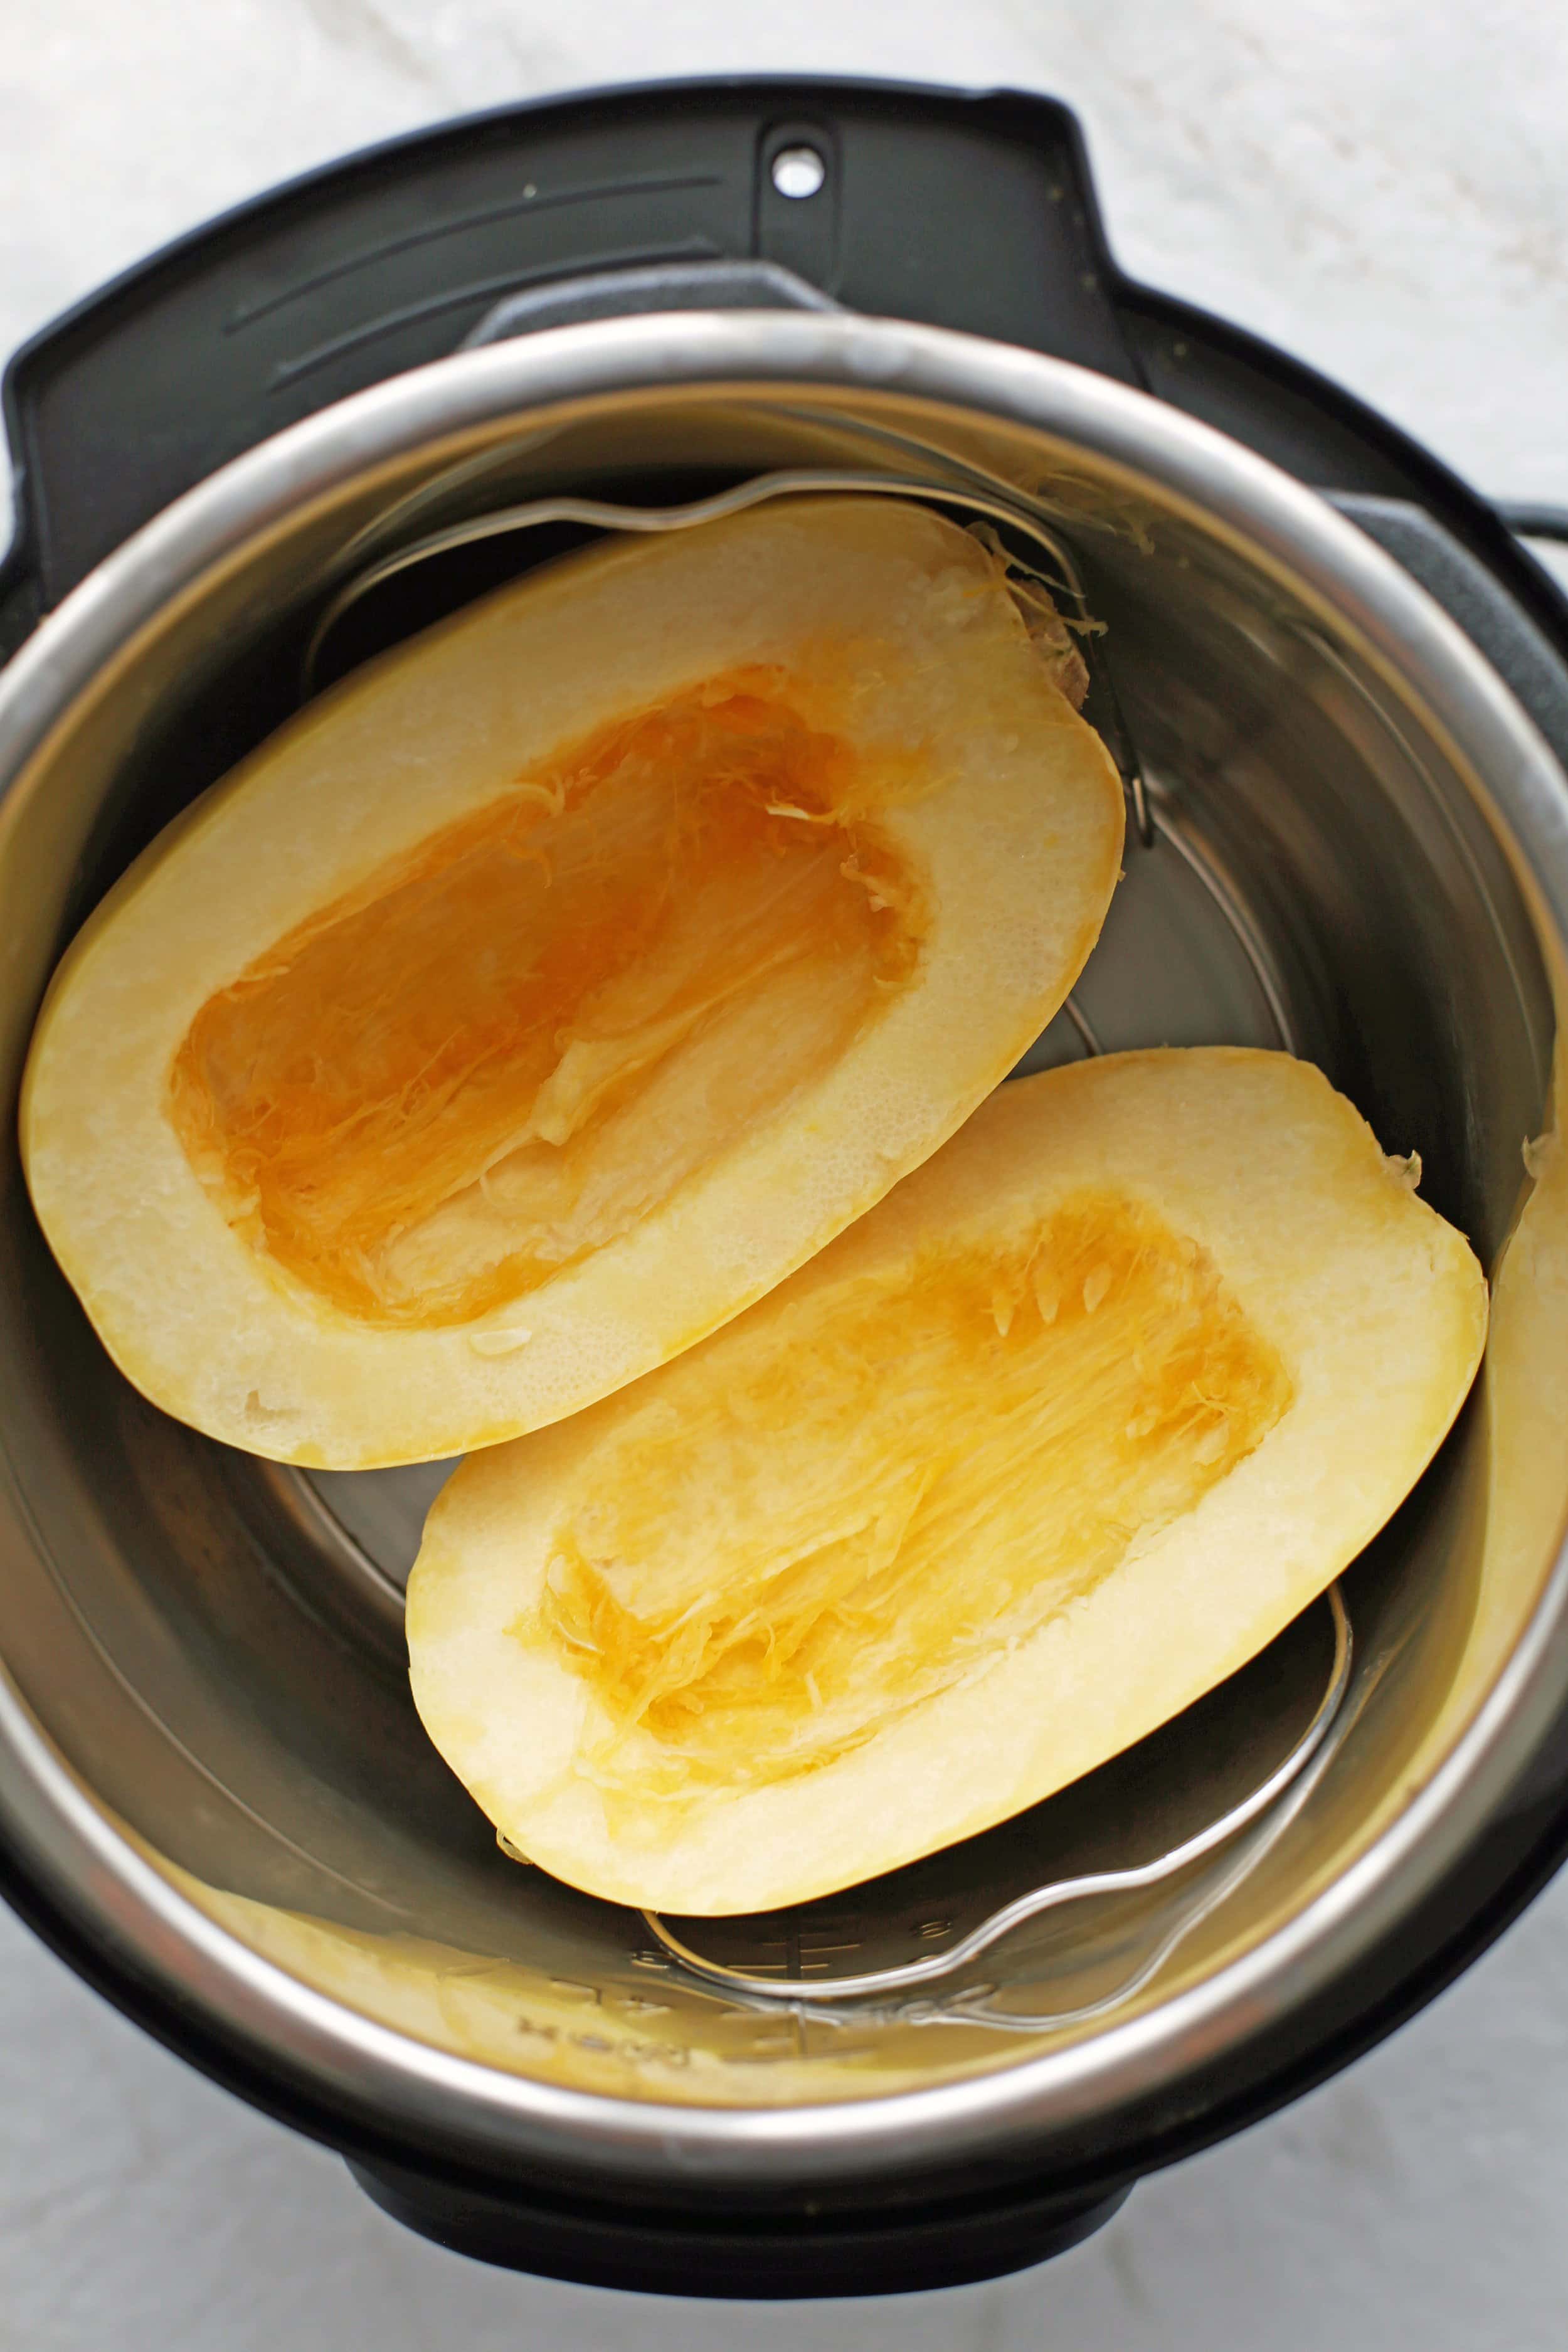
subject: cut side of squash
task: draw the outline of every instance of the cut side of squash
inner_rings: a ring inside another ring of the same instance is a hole
[[[283,1460],[344,1469],[438,1457],[552,1423],[670,1358],[763,1294],[888,1191],[958,1126],[1057,1011],[1097,937],[1120,867],[1122,796],[1110,757],[1062,690],[1079,668],[1060,628],[982,540],[902,499],[787,501],[655,541],[615,542],[505,589],[357,674],[281,731],[153,844],[75,941],[41,1013],[25,1086],[21,1139],[31,1193],[49,1243],[117,1363],[155,1403],[219,1438]]]
[[[510,1843],[547,1870],[595,1895],[680,1915],[763,1911],[857,1883],[1011,1816],[1152,1731],[1263,1648],[1368,1542],[1426,1467],[1469,1388],[1485,1341],[1487,1286],[1466,1241],[1416,1198],[1411,1176],[1315,1068],[1279,1054],[1201,1048],[1124,1055],[1015,1082],[862,1221],[724,1331],[577,1419],[467,1462],[436,1502],[408,1591],[414,1697],[435,1744]]]

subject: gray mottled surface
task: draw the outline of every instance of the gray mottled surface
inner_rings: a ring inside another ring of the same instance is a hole
[[[1562,0],[1498,0],[1487,10],[1395,0],[804,0],[791,12],[750,0],[0,0],[0,347],[9,346],[111,271],[226,203],[360,142],[510,96],[599,80],[710,69],[840,69],[1054,88],[1083,110],[1119,253],[1134,270],[1272,335],[1385,407],[1489,491],[1568,502],[1568,14]],[[1348,2076],[1237,2142],[1144,2187],[1110,2231],[1043,2272],[936,2298],[779,2309],[665,2304],[494,2275],[405,2238],[363,2203],[334,2160],[244,2110],[135,2034],[0,1915],[0,2348],[11,2352],[417,2352],[551,2346],[565,2352],[791,2347],[794,2352],[1547,2352],[1568,2336],[1568,1885],[1549,1895],[1463,1985]]]

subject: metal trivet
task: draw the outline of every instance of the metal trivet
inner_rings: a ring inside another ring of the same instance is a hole
[[[1227,1843],[1281,1801],[1321,1752],[1342,1714],[1350,1685],[1353,1644],[1349,1617],[1337,1580],[1325,1594],[1332,1614],[1334,1646],[1329,1682],[1310,1722],[1286,1757],[1248,1795],[1197,1832],[1147,1864],[1044,1884],[1001,1906],[950,1950],[914,1961],[818,1982],[777,1979],[727,1967],[695,1951],[667,1927],[659,1914],[645,1910],[640,1915],[659,1946],[688,1970],[706,1981],[750,1998],[826,2007],[862,1997],[879,1997],[940,1982],[970,1964],[1016,1930],[1056,1909],[1091,1897],[1141,1893],[1155,1887]],[[1200,1907],[1184,1916],[1130,1979],[1099,2001],[1046,2017],[997,2014],[970,2020],[1024,2028],[1070,2022],[1117,2004],[1130,1997],[1237,1880],[1228,1875],[1218,1890],[1203,1890]],[[994,1995],[995,1987],[978,1988],[971,1999]],[[963,2016],[965,2009],[950,2005],[941,2013]]]

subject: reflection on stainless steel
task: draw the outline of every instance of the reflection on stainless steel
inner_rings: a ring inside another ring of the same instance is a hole
[[[693,1974],[733,1991],[811,2003],[837,2003],[864,1995],[879,1996],[950,1978],[1018,1929],[1052,1911],[1092,1897],[1141,1893],[1175,1876],[1233,1839],[1276,1804],[1319,1753],[1338,1717],[1349,1687],[1352,1642],[1348,1614],[1337,1581],[1328,1593],[1334,1628],[1334,1649],[1329,1685],[1304,1731],[1279,1766],[1245,1798],[1178,1844],[1142,1864],[1044,1883],[997,1909],[957,1944],[926,1958],[812,1983],[796,1979],[786,1986],[709,1959],[678,1937],[657,1913],[644,1909],[641,1916],[658,1943]],[[1128,1999],[1151,1977],[1186,1930],[1178,1926],[1121,1986],[1086,2008],[1006,2021],[1023,2027],[1047,2028],[1106,2011]]]
[[[1163,840],[1189,867],[1215,905],[1239,946],[1264,1000],[1276,1033],[1275,1042],[1285,1051],[1294,1051],[1292,1026],[1268,954],[1242,898],[1194,840],[1168,818],[1152,811],[1150,841]]]
[[[13,1158],[0,1214],[0,1833],[63,1912],[159,1987],[202,2034],[377,2141],[441,2147],[456,2166],[542,2168],[658,2201],[704,2179],[756,2197],[962,2166],[1094,2161],[1138,2118],[1185,2113],[1196,2055],[1216,2067],[1331,1990],[1496,1815],[1568,1693],[1568,1589],[1552,1567],[1568,1470],[1540,1411],[1568,1363],[1568,1294],[1527,1281],[1500,1304],[1488,1389],[1409,1505],[1348,1575],[1357,1650],[1335,1731],[1271,1811],[1196,1864],[1215,1900],[1165,1942],[1187,1881],[1058,1906],[984,1955],[991,1991],[959,1978],[940,2022],[895,1999],[845,2024],[805,2001],[777,2021],[682,1970],[637,1917],[514,1866],[421,1733],[399,1651],[398,1597],[437,1467],[344,1482],[227,1454],[147,1408],[105,1359],[33,1225]],[[305,650],[347,577],[410,540],[543,500],[658,508],[770,473],[854,472],[944,484],[1030,513],[1077,564],[1148,820],[1093,959],[1028,1063],[1153,1043],[1287,1044],[1323,1065],[1492,1265],[1516,1222],[1523,1140],[1548,1127],[1554,987],[1568,940],[1568,786],[1476,651],[1374,547],[1313,495],[1172,411],[1080,371],[942,332],[846,317],[738,313],[600,323],[493,347],[394,380],[252,452],[161,518],[50,617],[0,678],[0,920],[10,979],[0,999],[0,1071],[12,1098],[38,999],[63,943],[144,842],[293,709]],[[1268,1779],[1323,1692],[1322,1612],[1278,1651],[1107,1779],[1051,1801],[1053,1876],[1124,1870],[1196,1834]],[[939,1956],[1038,1880],[1041,1825],[1030,1818],[867,1890],[816,1919],[809,1976]],[[587,2043],[523,2037],[497,2008],[489,2042],[465,2025],[464,1969],[584,1986],[627,2036],[647,2001],[689,2065],[647,2067],[607,2097]],[[305,1934],[270,1943],[246,1920],[325,1921],[363,1964],[332,1977]],[[199,1912],[157,1857],[247,1903]]]

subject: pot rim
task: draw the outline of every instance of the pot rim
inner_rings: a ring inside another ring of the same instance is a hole
[[[1568,1693],[1568,1552],[1560,1550],[1521,1637],[1447,1758],[1368,1849],[1280,1928],[1196,1985],[1086,2040],[956,2083],[869,2099],[780,2109],[689,2108],[563,2089],[455,2056],[351,2011],[250,1951],[176,1890],[95,1803],[0,1668],[0,1829],[66,1916],[174,1995],[180,2012],[271,2078],[293,2081],[321,2108],[480,2163],[523,2161],[695,2191],[706,2182],[767,2188],[910,2174],[1037,2149],[1151,2097],[1319,1997],[1432,1891],[1509,1797]],[[1355,638],[1365,656],[1443,731],[1492,792],[1502,843],[1553,961],[1568,953],[1568,782],[1534,727],[1476,648],[1426,593],[1326,500],[1218,433],[1145,394],[1066,363],[953,331],[843,314],[754,311],[658,315],[564,327],[451,356],[362,392],[264,442],[188,492],[102,562],[42,622],[0,677],[0,793],[38,749],[69,704],[139,630],[302,506],[435,440],[555,408],[590,414],[595,402],[637,392],[722,398],[858,390],[1029,427],[1146,479]]]

